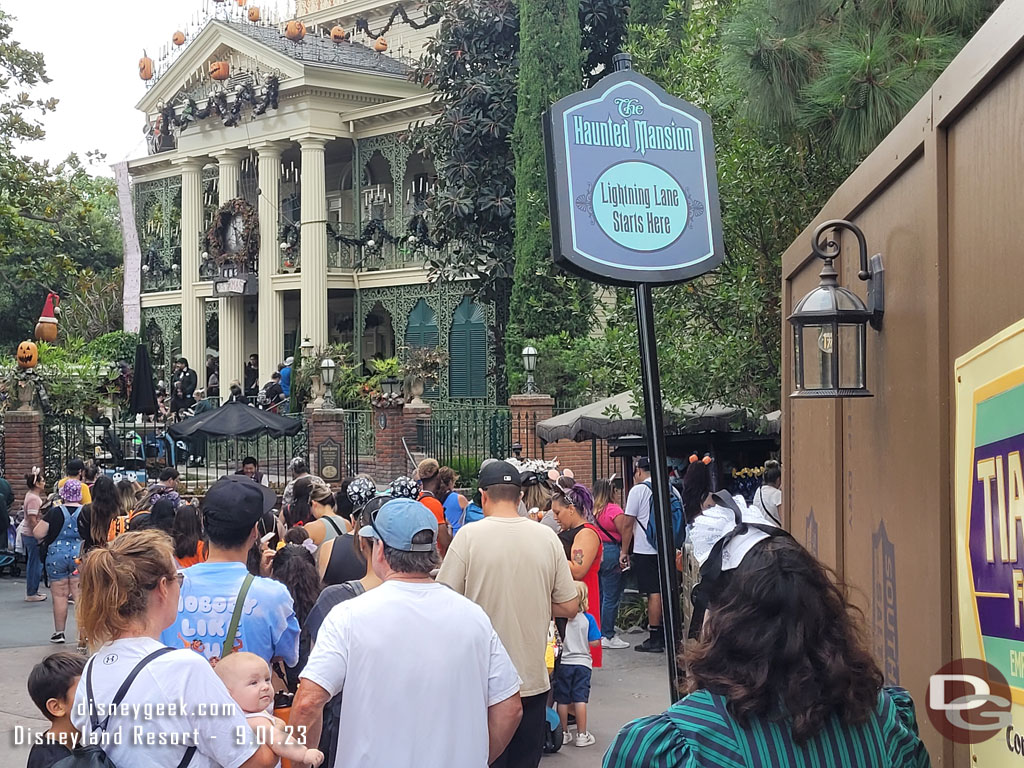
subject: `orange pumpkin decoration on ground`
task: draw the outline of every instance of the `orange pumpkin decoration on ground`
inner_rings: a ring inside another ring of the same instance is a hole
[[[297,42],[302,40],[306,34],[306,27],[303,22],[296,20],[292,20],[287,23],[285,30],[285,36],[290,40]]]
[[[20,343],[17,349],[16,358],[19,368],[26,369],[30,369],[36,367],[38,360],[38,348],[36,344],[29,339]]]
[[[223,81],[228,79],[230,75],[230,64],[226,61],[215,61],[210,63],[210,77],[214,80],[219,81]]]
[[[139,61],[139,70],[140,78],[145,81],[151,80],[153,76],[154,64],[153,60],[146,55],[144,50],[144,56]]]
[[[261,12],[259,7],[249,7],[248,14],[248,18],[250,22],[258,22],[261,17]]]
[[[388,48],[388,44],[386,40],[383,36],[379,36],[376,40],[374,44],[374,50],[378,52],[385,52]]]
[[[340,43],[346,41],[348,38],[345,29],[340,26],[334,26],[330,32],[331,39],[336,43]]]

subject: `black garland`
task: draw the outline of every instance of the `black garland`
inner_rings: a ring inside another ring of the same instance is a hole
[[[381,219],[374,219],[366,225],[360,235],[354,239],[335,232],[330,223],[327,224],[328,233],[335,241],[351,247],[367,248],[369,243],[374,242],[372,248],[377,249],[384,243],[403,245],[421,245],[436,249],[442,249],[447,243],[447,238],[443,241],[434,241],[430,236],[429,228],[422,214],[416,214],[408,222],[406,234],[397,236],[389,232]]]
[[[234,103],[229,106],[226,92],[220,91],[207,100],[205,107],[201,108],[191,96],[187,99],[180,115],[177,114],[175,105],[171,103],[165,105],[161,112],[161,129],[165,134],[175,127],[183,131],[192,123],[204,120],[214,114],[221,118],[225,127],[234,127],[240,123],[243,110],[246,104],[252,105],[252,118],[265,114],[268,109],[278,109],[280,80],[277,76],[269,76],[266,83],[266,92],[262,98],[257,97],[254,87],[249,83],[244,84],[236,95]]]
[[[357,18],[355,25],[356,31],[364,32],[369,36],[373,38],[381,37],[387,34],[394,24],[398,16],[401,16],[402,20],[413,28],[419,30],[435,24],[440,21],[440,15],[434,14],[427,17],[421,22],[417,22],[409,18],[403,6],[397,5],[393,10],[387,23],[377,32],[371,32],[366,18]]]

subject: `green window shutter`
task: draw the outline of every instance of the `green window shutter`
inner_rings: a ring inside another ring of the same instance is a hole
[[[482,308],[467,296],[456,310],[449,339],[449,361],[450,397],[455,398],[486,398],[487,346],[486,322]]]
[[[405,345],[410,348],[415,347],[423,347],[436,348],[439,344],[439,330],[435,313],[424,299],[420,299],[414,307],[409,316],[405,334]],[[424,397],[430,399],[439,397],[438,386],[436,382],[424,388]]]

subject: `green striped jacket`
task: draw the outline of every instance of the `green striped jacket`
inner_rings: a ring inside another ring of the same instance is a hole
[[[913,700],[903,688],[885,688],[879,694],[878,704],[872,716],[861,725],[844,725],[836,716],[816,735],[804,744],[796,745],[789,724],[755,720],[743,727],[729,714],[725,697],[702,690],[689,695],[660,715],[638,719],[623,727],[605,756],[603,768],[930,768],[929,756],[918,735]]]

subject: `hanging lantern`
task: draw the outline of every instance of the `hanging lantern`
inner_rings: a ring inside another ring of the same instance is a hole
[[[260,21],[261,16],[261,12],[259,7],[253,6],[248,9],[248,18],[250,22],[256,22]]]
[[[220,81],[226,81],[230,76],[230,64],[226,61],[215,61],[210,63],[210,76],[213,80]]]
[[[388,44],[385,37],[381,36],[376,39],[374,46],[374,50],[380,53],[387,51],[388,47]]]
[[[871,397],[866,380],[866,326],[881,330],[884,310],[884,271],[880,254],[868,261],[866,241],[861,230],[849,221],[833,220],[820,225],[813,235],[812,252],[824,262],[818,287],[801,299],[788,319],[794,330],[794,374],[795,390],[790,397],[844,398],[849,397]],[[860,279],[868,283],[868,306],[853,292],[839,285],[833,262],[841,253],[839,237],[824,238],[826,231],[847,230],[857,237],[860,254]]]
[[[140,78],[145,81],[148,81],[152,79],[154,72],[154,61],[146,55],[144,50],[144,56],[139,61],[139,70]]]
[[[348,37],[344,28],[339,25],[333,27],[330,32],[331,40],[336,43],[340,43],[346,41]]]
[[[172,41],[175,46],[180,46],[184,44],[186,39],[184,33],[179,30],[174,33],[172,37]]]
[[[299,42],[306,36],[306,27],[303,22],[296,20],[292,20],[287,23],[285,30],[285,36],[290,40],[294,42]]]

